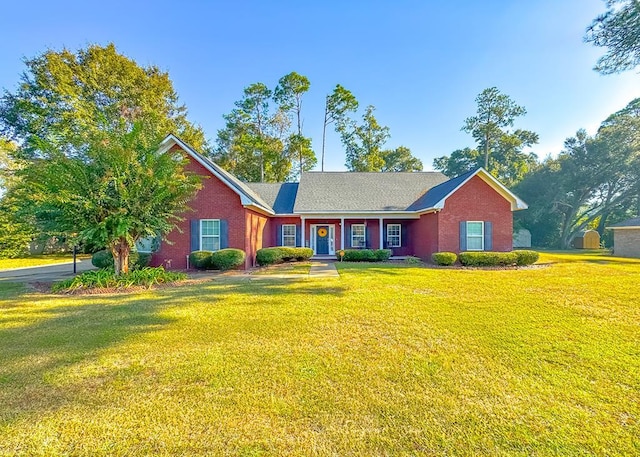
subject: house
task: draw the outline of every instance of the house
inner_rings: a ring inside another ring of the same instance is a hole
[[[608,228],[613,230],[614,246],[614,255],[622,257],[635,257],[640,258],[640,217],[630,219],[626,220],[608,227]]]
[[[184,214],[185,220],[179,230],[171,232],[153,255],[152,263],[170,268],[186,268],[188,254],[195,250],[216,250],[228,247],[243,249],[247,253],[246,268],[254,266],[256,253],[260,248],[275,246],[304,246],[312,248],[315,256],[333,256],[339,249],[360,248],[390,248],[395,256],[416,256],[426,260],[436,251],[510,251],[512,247],[512,212],[528,208],[526,204],[482,168],[451,179],[438,172],[388,173],[316,172],[303,173],[299,183],[245,183],[194,150],[174,135],[170,135],[163,141],[161,151],[180,150],[189,158],[188,169],[205,177],[202,188],[190,204],[193,211]]]

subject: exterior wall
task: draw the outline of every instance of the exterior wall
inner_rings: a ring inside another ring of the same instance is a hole
[[[415,238],[413,232],[413,227],[417,220],[395,219],[385,219],[383,221],[383,240],[386,236],[387,224],[401,224],[401,247],[396,247],[390,248],[393,256],[405,256],[414,255],[414,242]],[[385,242],[383,248],[388,248]],[[378,249],[379,245],[375,245],[375,249]]]
[[[268,221],[268,217],[245,208],[245,245],[244,249],[246,254],[245,268],[249,268],[256,265],[256,252],[263,247],[264,237],[264,230]]]
[[[431,254],[438,251],[439,233],[439,220],[438,213],[429,213],[421,216],[419,220],[414,221],[410,229],[411,237],[412,254],[426,261],[430,261]]]
[[[478,176],[474,176],[471,180],[451,195],[445,202],[444,208],[438,213],[438,242],[437,251],[443,251],[460,252],[460,221],[491,221],[493,228],[493,251],[512,251],[513,220],[510,202],[498,193]]]
[[[341,219],[325,218],[311,218],[305,220],[305,240],[302,240],[302,245],[305,247],[311,247],[311,235],[312,237],[311,229],[311,225],[321,225],[325,224],[330,225],[334,225],[335,229],[335,236],[334,245],[336,253],[340,249],[341,231],[342,230],[341,223]]]
[[[193,211],[184,212],[181,216],[185,219],[178,224],[182,232],[175,229],[165,237],[174,244],[170,244],[163,240],[159,251],[152,256],[152,265],[161,265],[173,269],[184,269],[187,265],[186,259],[191,250],[190,219],[226,219],[228,223],[228,247],[246,249],[245,234],[246,227],[245,210],[241,203],[239,196],[219,179],[213,176],[202,166],[194,160],[190,160],[185,168],[189,171],[204,176],[203,185],[189,205]]]
[[[264,243],[264,247],[270,247],[281,246],[282,240],[278,238],[278,233],[277,226],[285,224],[294,224],[299,227],[301,227],[301,217],[270,217],[267,225],[269,229],[265,231]]]
[[[617,229],[613,230],[614,240],[614,256],[640,258],[640,227],[637,228],[633,228]]]

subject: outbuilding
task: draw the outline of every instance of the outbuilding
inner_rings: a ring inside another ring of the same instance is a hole
[[[613,230],[614,246],[614,255],[622,257],[629,257],[640,258],[640,217],[629,219],[613,225],[608,228]]]

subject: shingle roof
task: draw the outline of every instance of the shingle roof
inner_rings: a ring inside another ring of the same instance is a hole
[[[438,172],[386,173],[340,172],[309,172],[302,175],[298,189],[294,210],[295,212],[354,211],[405,211],[411,206],[430,189],[446,181],[446,176]]]
[[[430,189],[410,206],[407,209],[411,211],[417,211],[428,208],[432,208],[445,197],[453,191],[470,176],[476,172],[473,170],[437,185]]]
[[[640,217],[636,217],[636,218],[629,219],[610,226],[608,227],[611,228],[632,227],[640,227]]]
[[[264,201],[271,206],[276,214],[293,214],[294,206],[298,189],[298,183],[246,183],[254,192],[261,196]]]

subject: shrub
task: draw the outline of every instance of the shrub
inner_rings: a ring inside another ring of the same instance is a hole
[[[276,247],[269,248],[264,248],[257,251],[256,256],[256,262],[261,266],[265,266],[281,262],[283,261],[283,254],[280,248]]]
[[[93,271],[87,271],[75,277],[54,284],[52,287],[52,292],[72,292],[78,290],[84,290],[102,288],[127,288],[135,286],[141,286],[150,287],[156,284],[175,282],[186,279],[187,275],[183,273],[165,271],[163,267],[158,267],[152,268],[146,267],[141,269],[117,276],[112,269],[107,268]]]
[[[313,249],[310,248],[298,247],[294,249],[296,250],[296,260],[298,261],[302,261],[309,260],[313,255]]]
[[[93,266],[100,269],[108,268],[114,266],[114,262],[113,257],[110,251],[106,250],[96,251],[92,256],[92,260],[91,261]]]
[[[379,249],[374,251],[375,260],[378,261],[388,261],[391,256],[392,252],[390,249]]]
[[[150,262],[151,262],[152,254],[150,253],[136,253],[138,254],[138,258],[134,266],[135,269],[141,269],[149,266]]]
[[[408,265],[420,265],[423,263],[422,261],[419,257],[413,256],[409,256],[405,258],[405,263]]]
[[[517,255],[513,252],[499,252],[483,251],[481,252],[463,252],[459,254],[460,263],[465,266],[502,266],[515,265],[517,261]]]
[[[246,256],[244,250],[230,248],[226,248],[212,253],[209,259],[210,266],[214,269],[223,271],[239,267],[244,264]]]
[[[539,257],[539,253],[535,251],[527,250],[516,250],[512,253],[516,254],[517,258],[516,262],[518,266],[522,266],[531,265],[538,261]]]
[[[455,263],[457,259],[457,255],[452,252],[437,252],[431,255],[432,260],[436,265],[443,266],[450,266]]]
[[[201,270],[205,269],[210,268],[211,257],[212,253],[211,251],[194,251],[189,254],[189,263],[190,267]]]
[[[105,268],[114,268],[114,262],[112,253],[108,249],[95,252],[92,256],[92,263],[95,267],[100,269]],[[139,253],[136,251],[131,251],[129,257],[129,269],[135,270],[143,268],[149,265],[151,258],[151,253]]]

